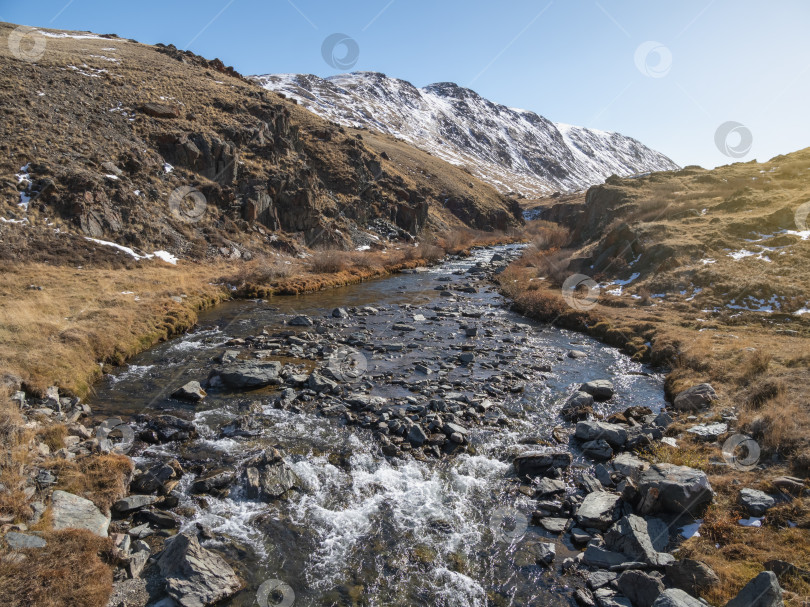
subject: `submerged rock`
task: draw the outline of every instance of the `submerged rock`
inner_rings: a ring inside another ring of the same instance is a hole
[[[274,361],[250,361],[232,365],[214,372],[213,376],[218,377],[225,386],[235,389],[253,389],[273,385],[280,385],[282,381],[279,375],[281,368],[281,363]]]

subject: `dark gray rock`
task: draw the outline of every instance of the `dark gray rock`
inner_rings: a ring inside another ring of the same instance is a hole
[[[625,443],[627,439],[627,430],[623,427],[617,424],[595,421],[581,421],[577,423],[575,437],[583,441],[594,441],[600,439],[604,439],[613,449],[620,449]]]
[[[621,501],[620,496],[614,493],[602,491],[592,493],[586,496],[575,515],[575,519],[580,527],[585,528],[594,528],[604,531],[611,527],[618,518],[620,509]]]
[[[221,601],[235,594],[242,589],[243,584],[234,571],[221,556],[202,547],[194,535],[182,533],[166,541],[165,548],[158,557],[156,562],[166,583],[166,592],[182,607],[205,607]]]
[[[192,493],[200,494],[203,493],[215,493],[227,487],[233,482],[235,475],[234,471],[231,469],[218,468],[205,474],[196,479],[192,485],[191,489]]]
[[[310,375],[307,381],[307,387],[319,393],[324,392],[330,392],[338,387],[338,383],[325,377],[316,371],[313,371]]]
[[[668,589],[663,592],[653,604],[653,607],[707,607],[704,603],[686,593],[682,590],[678,589]]]
[[[195,381],[190,381],[172,393],[173,398],[190,402],[200,402],[205,398],[206,393],[202,388],[199,382]]]
[[[647,522],[641,517],[634,515],[628,515],[619,520],[604,536],[605,547],[612,551],[621,553],[628,557],[627,561],[639,561],[657,567],[662,567],[675,560],[672,555],[655,550],[648,532]]]
[[[513,465],[517,474],[521,476],[546,476],[554,469],[566,469],[571,466],[572,456],[569,452],[532,452],[520,455],[514,459]]]
[[[665,567],[666,579],[668,585],[682,590],[692,595],[698,595],[721,582],[713,570],[707,564],[691,559],[682,559],[669,564]]]
[[[114,503],[113,508],[114,511],[120,514],[126,514],[137,511],[141,509],[152,505],[161,499],[151,495],[132,495],[121,499]]]
[[[173,468],[165,464],[159,463],[150,467],[140,475],[135,477],[131,485],[131,490],[138,493],[149,494],[155,493],[162,489],[165,482],[174,478],[176,474]]]
[[[726,607],[784,607],[784,603],[782,597],[782,591],[775,573],[771,571],[764,571],[758,575],[752,580],[739,592],[737,596],[726,604]]]
[[[622,554],[607,550],[604,546],[593,540],[588,545],[583,556],[583,564],[604,569],[609,569],[614,566],[621,565],[626,561],[626,557]]]
[[[600,461],[608,461],[613,455],[613,450],[610,445],[605,439],[599,439],[585,442],[582,446],[583,455],[592,459]]]
[[[706,474],[701,471],[688,467],[671,464],[655,464],[641,474],[638,483],[639,492],[642,497],[642,504],[647,505],[642,510],[642,514],[651,513],[657,510],[679,514],[685,512],[696,515],[703,507],[711,502],[714,495]]]
[[[673,402],[674,408],[678,411],[699,411],[709,406],[713,401],[717,399],[717,394],[711,385],[707,383],[703,383],[687,389],[679,393],[675,398]]]
[[[758,517],[763,516],[767,510],[776,505],[776,500],[764,492],[746,488],[741,490],[738,499],[738,504],[744,507],[751,516]]]
[[[314,326],[314,321],[307,316],[303,315],[299,315],[294,317],[288,321],[288,325],[295,326]]]
[[[408,441],[413,445],[417,447],[421,447],[427,440],[427,436],[423,429],[417,424],[414,424],[410,429],[407,436]]]
[[[610,399],[615,393],[614,385],[611,381],[604,379],[599,379],[586,382],[580,387],[580,391],[588,393],[597,401],[605,401]]]
[[[619,591],[629,599],[635,607],[651,607],[655,601],[665,589],[664,583],[661,578],[641,571],[626,571],[618,577],[617,583]]]
[[[225,386],[234,389],[253,389],[273,385],[280,385],[282,381],[279,375],[282,365],[276,361],[245,361],[220,370],[215,372]]]

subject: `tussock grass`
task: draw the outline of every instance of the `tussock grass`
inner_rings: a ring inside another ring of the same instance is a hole
[[[12,558],[7,549],[0,549],[0,603],[8,607],[97,607],[106,605],[112,592],[113,577],[110,563],[114,561],[111,539],[99,537],[86,530],[44,531],[41,536],[48,542],[46,547],[21,551]]]
[[[101,510],[108,511],[113,503],[125,496],[134,470],[133,461],[124,455],[114,454],[89,456],[73,461],[61,459],[50,460],[47,466],[56,472],[58,480],[56,488],[84,497],[94,502]]]

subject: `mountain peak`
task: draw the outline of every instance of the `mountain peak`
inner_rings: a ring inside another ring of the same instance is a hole
[[[406,81],[390,77],[378,72],[359,71],[322,78],[290,75],[269,75],[253,77],[265,88],[286,94],[314,113],[340,124],[373,129],[396,136],[445,160],[464,167],[473,174],[504,192],[517,192],[530,197],[545,195],[555,191],[577,191],[602,182],[611,175],[625,176],[645,172],[678,169],[677,165],[667,157],[624,135],[560,123],[556,124],[532,111],[508,107],[483,98],[475,91],[452,82],[437,82],[418,89]]]

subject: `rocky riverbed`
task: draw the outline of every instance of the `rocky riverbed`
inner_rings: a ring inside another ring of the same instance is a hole
[[[227,605],[546,605],[691,607],[704,604],[693,597],[717,578],[703,563],[677,559],[677,545],[696,531],[713,491],[703,471],[667,464],[652,464],[638,456],[663,439],[674,418],[687,415],[712,398],[711,387],[693,388],[666,407],[660,374],[589,338],[535,323],[514,314],[488,281],[520,248],[500,247],[393,278],[301,297],[229,304],[203,317],[195,331],[145,353],[109,375],[89,405],[57,395],[24,404],[68,423],[69,435],[60,457],[75,458],[97,450],[124,450],[138,466],[127,496],[106,513],[72,493],[46,491],[58,478],[43,478],[39,513],[49,504],[55,525],[84,527],[113,537],[122,557],[111,607]],[[781,606],[777,575],[765,571],[731,605]],[[745,499],[753,518],[774,504],[772,497],[752,491]],[[38,538],[19,528],[13,541],[33,543]]]

